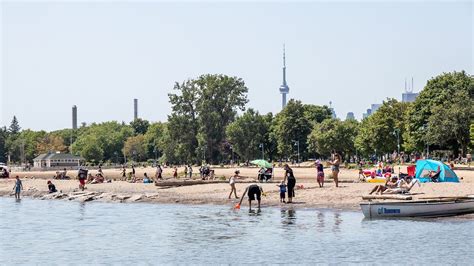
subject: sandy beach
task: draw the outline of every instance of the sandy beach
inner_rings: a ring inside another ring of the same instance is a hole
[[[45,199],[50,199],[54,198],[84,201],[139,202],[196,204],[217,204],[233,206],[238,200],[234,199],[228,199],[230,188],[227,182],[229,176],[233,174],[235,168],[215,168],[216,180],[222,180],[221,183],[215,183],[174,187],[160,187],[153,184],[131,183],[120,181],[120,169],[108,169],[104,170],[106,178],[114,180],[110,183],[96,184],[89,184],[84,192],[78,191],[78,180],[53,180],[54,171],[34,172],[13,172],[13,176],[19,175],[22,180],[24,188],[21,196]],[[303,185],[303,189],[296,190],[296,197],[292,205],[296,207],[308,208],[315,207],[321,208],[358,209],[362,194],[366,195],[376,184],[358,182],[358,170],[341,169],[340,176],[340,187],[336,188],[331,179],[327,179],[324,187],[320,189],[316,182],[314,168],[306,167],[294,167],[294,172],[297,179],[297,185]],[[461,179],[460,183],[424,183],[421,187],[415,186],[411,191],[415,199],[421,197],[454,196],[462,196],[474,193],[474,169],[472,170],[457,170],[456,172]],[[283,168],[276,168],[274,182],[261,184],[267,196],[262,199],[263,206],[279,206],[279,192],[276,181],[283,180]],[[256,177],[258,168],[251,168],[239,167],[243,179],[237,180],[237,191],[239,198],[248,184]],[[0,196],[12,196],[14,179],[0,179]],[[58,197],[48,194],[46,180],[52,180],[56,188],[62,192]],[[155,171],[153,168],[136,168],[136,176],[142,176],[146,172],[149,176],[153,176]],[[172,176],[172,169],[164,168],[164,175],[165,179]],[[194,178],[198,179],[198,168],[194,167]],[[179,169],[180,175],[184,174],[183,169]],[[406,172],[405,167],[401,167],[402,172]],[[330,169],[325,169],[327,177]],[[93,175],[97,170],[92,170]],[[177,181],[184,179],[180,177]],[[75,172],[70,174],[75,176]]]

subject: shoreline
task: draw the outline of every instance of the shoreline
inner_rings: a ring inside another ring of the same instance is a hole
[[[83,203],[90,202],[135,204],[133,203],[164,204],[201,205],[228,206],[232,209],[239,200],[233,198],[229,199],[225,198],[185,198],[177,196],[167,197],[159,196],[160,192],[152,193],[113,193],[101,191],[89,190],[80,191],[76,189],[72,191],[50,193],[46,191],[40,191],[35,189],[23,190],[20,197],[35,200],[57,200]],[[284,209],[292,208],[303,209],[322,209],[352,211],[360,211],[359,204],[330,204],[310,202],[298,201],[298,198],[295,198],[293,204],[281,203],[274,198],[278,196],[276,191],[266,192],[268,196],[262,196],[262,207],[276,207]],[[5,198],[14,198],[13,191],[0,190],[0,197]],[[242,210],[248,206],[248,200],[245,198],[242,203]],[[256,203],[252,202],[255,209]],[[311,190],[315,188],[310,188],[306,190]]]
[[[228,199],[230,188],[227,180],[233,173],[233,169],[224,169],[216,168],[215,173],[218,181],[210,181],[203,184],[195,184],[183,186],[177,185],[159,187],[154,184],[130,183],[123,181],[112,181],[111,183],[91,184],[86,185],[87,189],[83,192],[78,190],[79,180],[54,180],[50,178],[54,173],[53,171],[38,174],[34,172],[24,172],[12,173],[12,176],[20,175],[23,185],[22,197],[45,200],[58,199],[84,202],[93,201],[104,202],[127,203],[143,202],[155,204],[176,204],[199,205],[207,204],[228,206],[232,208],[238,201],[234,199]],[[263,189],[267,196],[262,196],[262,206],[266,207],[317,208],[348,210],[360,210],[359,204],[362,200],[362,196],[367,195],[377,183],[358,182],[358,171],[353,169],[341,169],[339,179],[341,184],[337,189],[332,180],[328,178],[330,169],[326,169],[326,178],[324,187],[320,189],[315,179],[315,170],[311,168],[294,168],[298,186],[302,185],[304,189],[297,189],[293,204],[279,203],[279,189],[277,185],[284,178],[282,169],[276,169],[273,183],[258,183]],[[474,171],[466,170],[459,170],[455,172],[462,178],[460,183],[425,183],[412,189],[413,199],[420,197],[466,196],[464,195],[474,194]],[[240,198],[245,189],[254,178],[258,169],[252,168],[240,168],[242,179],[238,179],[236,183],[237,194]],[[13,197],[14,178],[0,179],[0,197]],[[108,169],[103,171],[107,179],[120,179],[120,171],[116,169]],[[62,193],[48,194],[47,180],[51,180]],[[142,168],[137,170],[137,176],[142,176],[145,172],[154,173],[154,168]],[[168,179],[160,182],[173,184],[183,182],[182,179]],[[170,176],[172,169],[166,169],[164,177]],[[241,205],[245,209],[249,202],[245,198]]]

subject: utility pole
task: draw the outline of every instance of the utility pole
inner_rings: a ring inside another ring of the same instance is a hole
[[[295,144],[296,147],[297,145],[297,161],[299,167],[300,165],[300,151],[299,140],[292,140]]]
[[[261,148],[262,156],[262,160],[264,160],[264,144],[262,143],[260,143],[259,148]]]
[[[400,159],[400,135],[399,137],[400,133],[400,129],[396,128],[394,131],[394,135],[395,133],[397,137],[397,155]]]

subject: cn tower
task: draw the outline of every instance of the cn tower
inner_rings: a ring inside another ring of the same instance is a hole
[[[283,83],[280,87],[279,90],[282,95],[282,109],[284,109],[286,105],[287,99],[286,101],[286,96],[289,92],[289,88],[286,81],[286,64],[285,49],[285,45],[283,45]]]

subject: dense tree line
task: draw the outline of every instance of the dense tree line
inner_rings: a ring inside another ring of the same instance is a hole
[[[172,109],[167,122],[151,123],[145,120],[137,119],[128,124],[116,121],[85,125],[76,130],[66,129],[49,132],[42,131],[22,130],[15,116],[9,127],[0,127],[0,161],[5,162],[8,158],[17,163],[30,162],[41,153],[60,151],[79,155],[94,163],[104,162],[121,163],[125,161],[142,161],[158,159],[163,162],[176,163],[227,163],[233,158],[242,162],[264,157],[269,160],[295,160],[299,155],[301,160],[329,157],[332,150],[340,152],[345,158],[356,155],[366,157],[391,153],[399,149],[405,152],[423,152],[427,147],[431,150],[450,150],[453,156],[463,155],[474,147],[474,83],[472,77],[463,71],[442,74],[429,80],[414,103],[402,103],[394,99],[387,99],[377,111],[361,121],[333,119],[331,110],[326,106],[306,104],[296,100],[290,100],[285,108],[277,114],[261,114],[253,109],[245,110],[248,89],[242,79],[223,75],[205,75],[176,84],[169,96]]]

